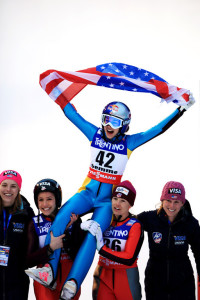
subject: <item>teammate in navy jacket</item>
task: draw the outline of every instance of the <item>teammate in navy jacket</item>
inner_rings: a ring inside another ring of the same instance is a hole
[[[5,170],[0,175],[0,255],[0,299],[5,300],[28,300],[29,282],[29,277],[24,273],[25,265],[25,256],[28,242],[27,237],[27,230],[28,224],[34,215],[34,213],[28,201],[20,193],[22,183],[22,179],[19,173],[13,170]]]
[[[145,272],[145,284],[146,300],[175,300],[179,299],[184,300],[195,300],[195,284],[192,266],[188,254],[189,245],[194,255],[198,273],[200,276],[200,229],[198,221],[193,217],[189,202],[185,198],[185,191],[184,187],[180,182],[170,181],[164,186],[161,197],[162,204],[159,210],[144,212],[137,216],[143,225],[144,230],[148,232],[148,238],[150,253],[150,255]]]

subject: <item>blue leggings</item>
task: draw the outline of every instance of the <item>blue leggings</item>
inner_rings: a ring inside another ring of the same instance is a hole
[[[110,224],[112,216],[111,198],[112,194],[112,184],[101,183],[95,180],[91,179],[86,179],[87,184],[83,188],[65,203],[59,211],[55,219],[47,236],[45,243],[46,245],[50,243],[50,231],[52,231],[54,236],[58,236],[64,233],[66,227],[70,220],[70,217],[72,213],[80,215],[89,212],[92,208],[94,211],[92,219],[99,223],[103,232],[107,229]],[[77,283],[78,289],[82,283],[93,261],[95,253],[96,247],[96,238],[88,232],[83,242],[75,259],[73,265],[69,274],[65,282],[70,279],[74,279]],[[61,249],[56,249],[50,257],[50,261],[49,262],[52,268],[54,277],[55,279],[57,274],[58,265],[60,258]]]

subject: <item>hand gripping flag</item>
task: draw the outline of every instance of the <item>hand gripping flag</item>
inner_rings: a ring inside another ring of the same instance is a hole
[[[74,72],[65,72],[54,70],[48,70],[40,75],[40,85],[53,100],[60,105],[62,109],[66,106],[66,104],[84,88],[89,84],[99,86],[134,92],[139,92],[152,93],[168,103],[173,102],[179,105],[187,105],[189,98],[189,90],[177,87],[170,84],[160,77],[155,74],[143,69],[138,68],[130,65],[119,63],[108,63],[96,66],[96,67]]]

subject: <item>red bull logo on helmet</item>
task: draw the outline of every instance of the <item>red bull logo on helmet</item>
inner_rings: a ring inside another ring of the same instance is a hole
[[[110,111],[110,113],[115,112],[117,112],[119,108],[118,106],[114,104],[110,104],[107,108],[108,111]]]

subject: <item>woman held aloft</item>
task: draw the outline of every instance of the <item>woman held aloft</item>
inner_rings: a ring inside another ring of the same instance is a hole
[[[29,278],[24,272],[25,267],[24,258],[27,247],[27,225],[34,215],[34,213],[27,200],[20,193],[22,182],[22,178],[18,172],[11,170],[5,170],[0,175],[0,250],[1,254],[0,261],[0,299],[10,300],[17,299],[24,300],[28,299],[29,283]]]
[[[60,186],[54,179],[43,179],[36,184],[34,190],[34,199],[36,206],[38,209],[38,215],[33,218],[30,223],[28,229],[28,238],[29,244],[27,258],[27,263],[29,267],[40,266],[48,262],[50,256],[54,250],[62,248],[58,276],[52,289],[47,288],[36,281],[34,281],[34,288],[36,299],[40,299],[45,300],[45,299],[52,300],[60,299],[60,295],[63,284],[70,270],[73,263],[72,259],[74,259],[76,254],[85,235],[80,228],[81,219],[72,213],[71,220],[67,225],[65,233],[57,237],[54,237],[52,231],[50,244],[45,246],[45,242],[46,236],[58,211],[62,201],[62,191]],[[79,299],[80,295],[80,289],[74,299]],[[30,271],[26,269],[26,273],[31,277]],[[45,279],[42,276],[41,279]]]
[[[160,199],[162,203],[160,208],[158,210],[143,212],[137,216],[143,225],[144,230],[148,232],[148,238],[150,253],[150,255],[145,272],[145,284],[146,300],[175,300],[179,299],[184,300],[195,300],[195,285],[193,271],[190,260],[188,256],[188,249],[190,244],[195,260],[199,276],[200,274],[200,229],[198,221],[193,216],[189,202],[185,198],[185,191],[184,187],[180,182],[171,181],[166,183],[163,189],[162,194]]]
[[[94,273],[93,290],[93,300],[111,300],[115,299],[122,300],[141,300],[141,288],[139,280],[139,274],[137,264],[137,258],[143,242],[143,233],[140,222],[132,215],[130,214],[129,209],[133,206],[136,195],[136,191],[132,184],[128,181],[123,181],[114,188],[112,196],[112,204],[113,218],[111,224],[103,234],[100,227],[97,222],[90,220],[82,223],[81,228],[88,231],[97,237],[97,250],[100,252],[99,261]]]

